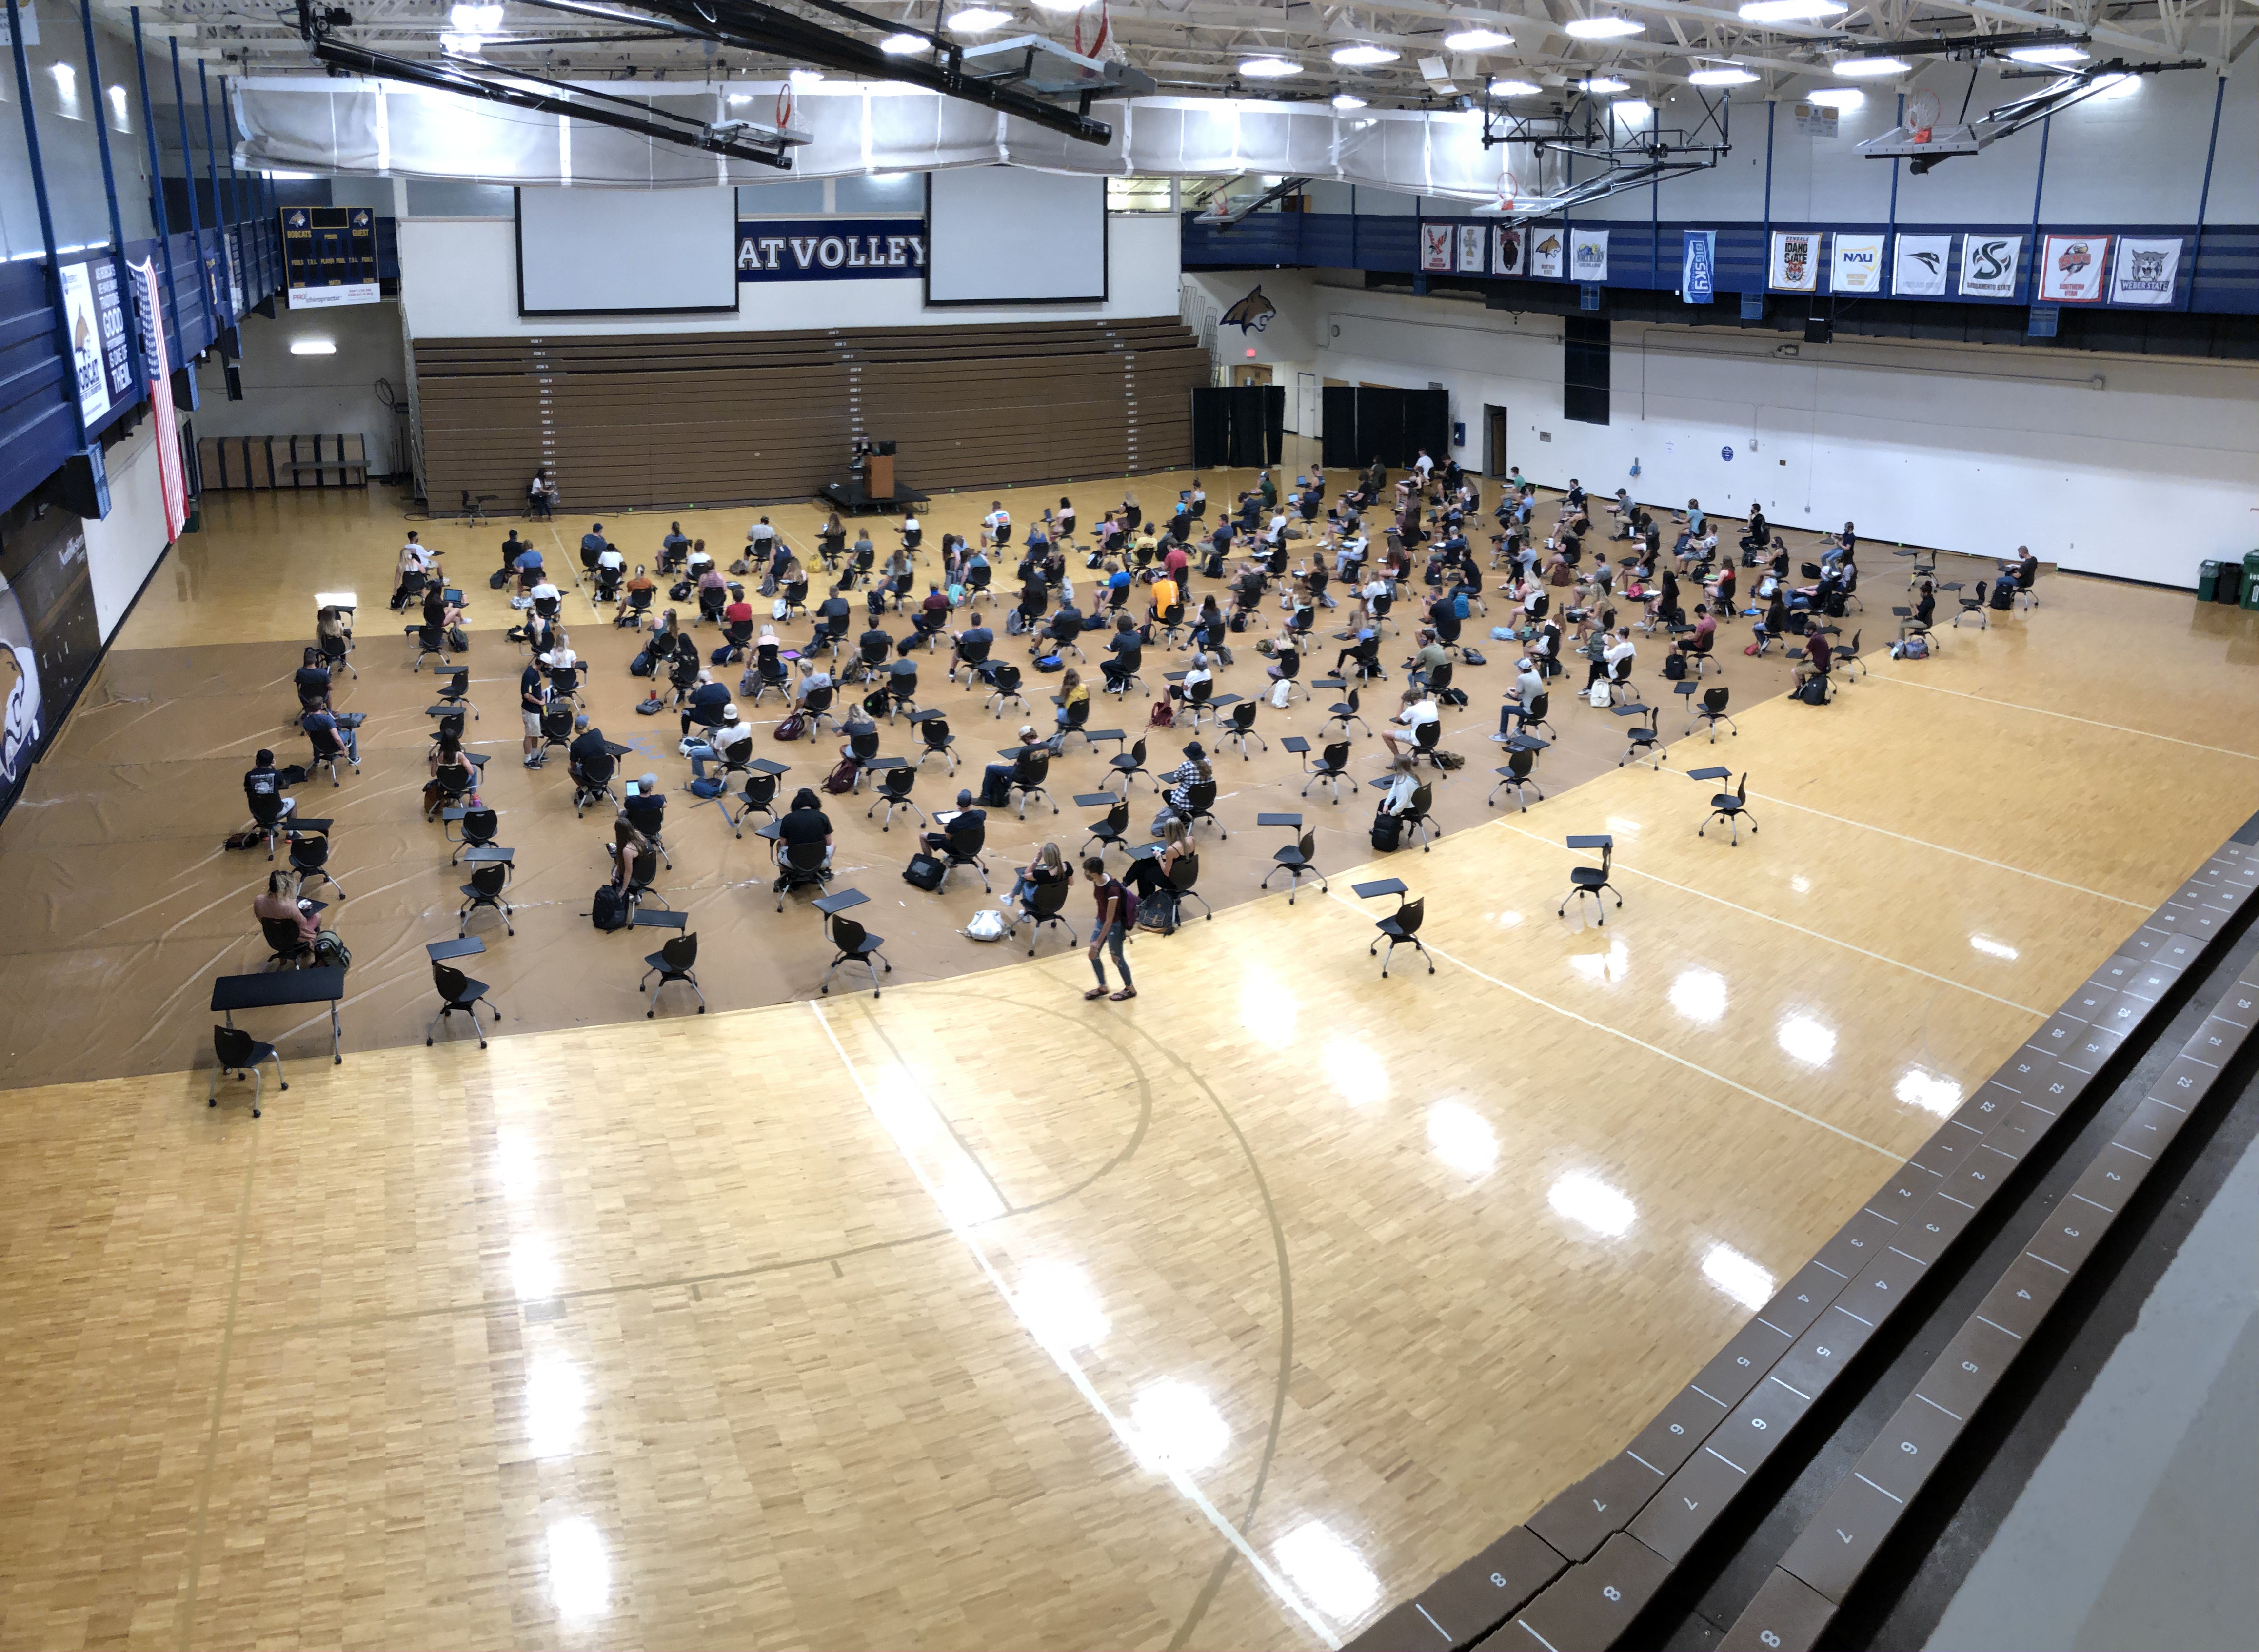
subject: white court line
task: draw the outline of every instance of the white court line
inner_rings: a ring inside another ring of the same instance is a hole
[[[1757,801],[1788,808],[1959,858],[2132,908],[2146,913],[2154,910],[2153,904],[2131,900],[1972,853],[1792,801],[1774,794],[1751,794]]]
[[[1340,1637],[1261,1557],[1248,1541],[1183,1470],[1172,1463],[1153,1462],[1140,1449],[1132,1428],[1107,1404],[1077,1360],[1066,1350],[1044,1344],[1044,1350],[1138,1463],[1159,1469],[1177,1489],[1238,1552],[1275,1596],[1298,1616],[1329,1647],[1339,1647]],[[937,1210],[1013,1314],[1025,1324],[1027,1318],[975,1234],[936,1188],[916,1155],[897,1136],[884,1111],[875,1105],[855,1064],[847,1055],[819,1003],[808,1002],[873,1117],[884,1128]]]
[[[1933,980],[1963,990],[2042,1019],[2048,1014],[1953,979],[1764,912],[1627,865],[1620,859],[1612,862],[1613,869],[1622,871],[1780,926]],[[1542,844],[1571,854],[1554,839],[1543,838],[1500,816],[1494,822]]]
[[[1490,974],[1432,944],[1426,950],[1467,972],[1530,1002],[1598,1031],[1607,1034],[1742,1093],[1756,1100],[1881,1155],[1894,1164],[1904,1164],[1905,1155],[1894,1152],[1667,1050],[1544,999]],[[1333,892],[1330,899],[1360,914],[1365,910],[1343,894]]]
[[[2259,761],[2259,754],[2211,744],[2013,701],[1912,680],[1899,675],[1885,675],[1877,680],[2047,716],[2233,756],[2252,761]]]

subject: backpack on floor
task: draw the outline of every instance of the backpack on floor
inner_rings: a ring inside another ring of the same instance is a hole
[[[631,918],[628,904],[620,891],[609,884],[600,887],[593,900],[590,915],[594,927],[600,931],[611,932],[627,927]]]
[[[489,586],[490,590],[498,590],[503,588],[513,576],[513,570],[505,568],[497,570],[490,576]]]
[[[224,849],[229,851],[245,851],[259,846],[265,839],[264,832],[258,830],[248,830],[236,833],[224,839]]]
[[[648,677],[652,674],[652,664],[648,651],[641,651],[630,662],[629,670],[631,676]]]
[[[1383,810],[1376,814],[1370,834],[1372,847],[1378,852],[1394,852],[1400,847],[1403,826],[1399,816]]]
[[[446,640],[449,651],[459,653],[467,652],[470,646],[468,636],[462,627],[455,626],[449,629],[446,635]]]
[[[1166,699],[1155,701],[1149,716],[1149,728],[1167,728],[1174,726],[1174,714],[1171,703]]]
[[[694,587],[691,581],[686,579],[678,581],[669,588],[669,598],[671,602],[681,602],[689,600]]]
[[[1164,936],[1173,934],[1178,925],[1179,901],[1175,891],[1167,889],[1157,889],[1139,901],[1137,913],[1137,926],[1140,930]]]
[[[1797,691],[1794,697],[1806,704],[1819,706],[1828,704],[1829,699],[1825,678],[1816,675],[1807,680]]]
[[[854,791],[860,766],[852,757],[842,759],[824,782],[825,790],[831,794],[845,794]]]
[[[1592,684],[1586,696],[1590,705],[1597,709],[1606,709],[1612,703],[1611,686],[1606,680]]]
[[[784,718],[773,732],[773,737],[778,741],[789,742],[796,741],[802,737],[805,729],[805,718],[800,711],[795,711]]]
[[[317,965],[349,969],[352,960],[350,949],[334,931],[324,930],[317,935],[311,945]]]
[[[652,695],[638,702],[634,709],[638,715],[648,716],[657,716],[663,709],[663,701],[656,695]]]
[[[947,867],[943,861],[921,851],[911,858],[902,874],[904,881],[923,891],[931,893],[940,888]]]
[[[688,784],[689,792],[702,801],[710,801],[723,794],[725,788],[722,780],[711,777],[695,777]]]
[[[1688,663],[1684,652],[1674,652],[1664,659],[1662,673],[1666,680],[1675,681],[1684,680],[1687,677]]]

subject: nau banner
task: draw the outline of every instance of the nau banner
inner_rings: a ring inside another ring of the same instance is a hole
[[[1951,236],[1942,234],[1900,234],[1895,239],[1892,293],[1904,296],[1942,296],[1947,290]]]
[[[1503,276],[1521,275],[1523,272],[1527,239],[1527,227],[1499,225],[1493,230],[1493,257],[1491,274]]]
[[[1835,294],[1878,294],[1884,290],[1882,279],[1885,237],[1882,233],[1858,233],[1838,231],[1832,236],[1831,291]]]
[[[1814,231],[1777,231],[1772,233],[1769,265],[1768,287],[1776,290],[1810,292],[1816,290],[1820,232]]]
[[[2022,237],[1963,234],[1959,293],[1967,296],[2013,298]]]
[[[2047,303],[2097,303],[2102,300],[2108,267],[2109,236],[2049,236],[2042,240],[2040,299]]]
[[[1687,231],[1683,232],[1681,301],[1690,304],[1712,303],[1714,296],[1714,231]]]
[[[1448,224],[1422,223],[1421,227],[1420,269],[1424,273],[1450,273],[1453,269],[1455,227]]]
[[[738,224],[738,273],[740,282],[921,278],[927,266],[926,228],[923,219],[823,219],[745,221]]]
[[[2177,267],[2184,244],[2181,238],[2122,237],[2119,240],[2110,288],[2110,299],[2113,303],[2147,306],[2168,306],[2173,302]]]

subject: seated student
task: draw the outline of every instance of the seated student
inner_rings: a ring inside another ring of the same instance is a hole
[[[1616,628],[1613,640],[1608,645],[1603,657],[1607,676],[1612,681],[1618,670],[1635,659],[1635,651],[1628,624]]]
[[[635,780],[632,791],[623,802],[623,812],[638,830],[656,845],[663,832],[666,797],[660,789],[656,773],[645,773]]]
[[[750,627],[753,620],[753,612],[743,585],[733,582],[727,587],[730,601],[723,606],[723,621],[725,628]]]
[[[1077,705],[1087,707],[1090,693],[1083,682],[1080,672],[1072,667],[1067,667],[1061,680],[1060,703],[1055,713],[1056,731],[1051,743],[1055,751],[1059,749]]]
[[[294,674],[294,680],[303,713],[330,704],[332,690],[331,673],[322,664],[323,656],[319,648],[309,647],[303,651],[302,666]]]
[[[1040,739],[1033,725],[1022,725],[1018,734],[1019,745],[1010,761],[985,765],[980,796],[984,805],[995,808],[1008,805],[1012,781],[1031,782],[1036,761],[1052,755],[1052,743]]]
[[[1676,646],[1681,651],[1691,654],[1709,652],[1714,644],[1717,623],[1707,603],[1698,603],[1695,608],[1692,634],[1677,638]]]
[[[2013,577],[2018,588],[2028,592],[2034,588],[2040,568],[2040,561],[2027,545],[2020,545],[2017,550]]]
[[[529,593],[533,586],[542,581],[545,576],[543,553],[538,546],[529,544],[517,559],[516,572],[522,594]]]
[[[1065,595],[1061,603],[1043,629],[1042,637],[1048,639],[1048,648],[1039,641],[1035,648],[1035,653],[1062,652],[1070,644],[1080,646],[1079,639],[1085,628],[1084,616],[1073,602],[1071,588],[1063,585]]]
[[[709,732],[704,740],[692,744],[685,752],[691,763],[695,781],[706,779],[706,762],[721,760],[726,752],[739,741],[749,737],[752,731],[742,721],[738,705],[733,701],[723,706],[722,722]]]
[[[1828,672],[1832,650],[1829,637],[1824,630],[1815,629],[1807,636],[1806,658],[1795,665],[1792,674],[1796,687],[1800,689],[1814,678],[1826,676]]]
[[[1214,594],[1203,597],[1201,609],[1194,621],[1192,639],[1196,648],[1212,651],[1222,646],[1228,628],[1228,622]]]
[[[973,845],[981,839],[987,815],[970,789],[960,789],[957,800],[957,807],[940,831],[921,834],[921,843],[927,853],[947,860],[953,851],[968,858],[973,853]]]
[[[1186,700],[1191,697],[1192,691],[1198,684],[1213,682],[1213,673],[1209,654],[1196,646],[1186,672],[1179,681],[1168,687],[1172,700]]]
[[[1440,720],[1431,694],[1423,686],[1415,685],[1407,688],[1401,698],[1400,711],[1388,720],[1394,726],[1381,734],[1382,743],[1392,757],[1417,750],[1417,735],[1422,725]]]
[[[1729,561],[1721,567],[1716,581],[1706,587],[1718,612],[1730,615],[1735,609],[1737,578],[1735,565]]]
[[[476,775],[474,766],[469,763],[460,737],[451,732],[442,732],[426,759],[430,778],[424,790],[424,817],[428,821],[442,808],[458,797],[465,807],[474,806]]]
[[[1158,622],[1164,617],[1171,608],[1177,606],[1181,600],[1179,589],[1175,580],[1164,573],[1152,579],[1149,587],[1149,618]]]
[[[396,566],[396,587],[390,601],[391,609],[397,611],[404,609],[412,594],[429,576],[433,566],[432,553],[422,544],[417,532],[410,531],[400,552]]]
[[[336,605],[324,605],[318,610],[317,626],[317,644],[329,645],[349,644],[353,638],[353,616],[350,611]]]
[[[593,726],[586,714],[577,715],[573,724],[576,734],[567,747],[568,773],[576,782],[581,780],[588,765],[597,758],[609,757],[607,743],[601,729]]]
[[[1504,703],[1525,711],[1547,692],[1545,680],[1533,658],[1525,655],[1517,662],[1515,685],[1503,695]]]
[[[1782,589],[1776,586],[1763,616],[1754,628],[1756,641],[1751,651],[1761,657],[1765,653],[1771,642],[1786,632],[1789,623],[1789,610]]]
[[[813,788],[802,787],[796,792],[786,814],[780,820],[774,854],[780,859],[791,849],[818,843],[823,845],[823,866],[830,866],[835,846],[834,828],[824,813],[818,794]]]
[[[595,559],[607,547],[601,522],[592,523],[590,531],[582,536],[580,545],[583,566],[594,567]]]
[[[287,818],[296,808],[296,801],[281,794],[285,783],[274,765],[274,752],[263,748],[256,752],[253,767],[246,773],[243,780],[244,790],[253,808],[253,820],[257,819],[260,800],[273,798],[278,802],[278,819]]]
[[[983,546],[1001,549],[1008,544],[1011,531],[1011,518],[1009,513],[1002,505],[1001,500],[992,500],[991,510],[981,520]]]
[[[1333,669],[1336,673],[1340,673],[1348,662],[1363,657],[1367,645],[1377,639],[1378,630],[1369,619],[1360,623],[1353,633],[1339,634],[1350,636],[1349,645],[1338,650]],[[1385,677],[1376,660],[1366,674],[1377,678]]]
[[[445,587],[436,583],[425,586],[422,610],[423,621],[425,625],[442,629],[460,624],[465,617],[465,610],[460,606],[446,600]]]
[[[634,574],[621,586],[618,595],[618,605],[624,610],[633,604],[638,593],[651,593],[654,595],[644,599],[646,603],[654,599],[658,583],[649,577],[645,565],[636,565]]]
[[[726,687],[713,680],[710,672],[702,668],[698,673],[695,685],[681,703],[681,735],[688,739],[694,722],[704,729],[713,729],[725,719],[724,711],[730,702],[730,694]]]
[[[1113,692],[1126,692],[1127,680],[1139,670],[1142,661],[1142,643],[1128,615],[1117,616],[1115,632],[1105,645],[1108,657],[1101,662],[1106,688]]]
[[[1429,673],[1450,663],[1450,656],[1445,644],[1433,626],[1423,626],[1416,633],[1417,651],[1405,663],[1415,681],[1424,681]]]
[[[1160,835],[1163,845],[1159,853],[1131,860],[1122,873],[1122,880],[1133,889],[1141,903],[1154,894],[1171,888],[1171,875],[1179,862],[1194,856],[1195,852],[1189,841],[1184,820],[1172,815],[1164,823]]]
[[[322,931],[317,913],[310,909],[311,903],[301,901],[289,888],[290,873],[278,871],[269,874],[265,892],[254,897],[253,910],[255,917],[263,922],[268,921],[288,922],[296,924],[301,940],[310,946]]]
[[[514,575],[517,558],[529,545],[521,538],[514,526],[500,548],[502,571]]]
[[[614,887],[624,890],[635,881],[638,865],[656,857],[656,852],[649,839],[636,827],[626,813],[616,815],[613,843],[608,847],[615,867],[612,880]]]
[[[1857,539],[1854,523],[1847,520],[1841,533],[1828,549],[1823,552],[1822,562],[1825,566],[1856,553]]]
[[[680,521],[672,521],[667,533],[661,540],[659,565],[662,573],[667,572],[687,556],[692,541],[681,532]]]
[[[852,605],[843,594],[844,587],[834,585],[825,598],[816,605],[814,614],[816,630],[812,646],[826,646],[832,641],[844,639],[852,614]]]
[[[1419,784],[1415,758],[1409,753],[1399,753],[1391,759],[1388,772],[1389,784],[1376,808],[1376,818],[1385,815],[1400,817],[1408,810]]]
[[[968,675],[986,678],[993,668],[989,655],[994,643],[994,633],[975,611],[970,624],[951,635],[954,648],[946,674],[950,680],[954,681],[956,670],[961,665],[968,668]]]
[[[531,517],[537,520],[550,520],[559,498],[559,490],[545,469],[538,469],[528,488],[528,511]]]
[[[1058,843],[1046,841],[1027,865],[1015,869],[1015,879],[1008,899],[1024,908],[1030,902],[1035,889],[1068,881],[1072,876]],[[962,794],[963,800],[971,800],[972,793]]]
[[[655,623],[645,647],[655,677],[666,674],[670,662],[685,653],[695,661],[697,656],[695,643],[682,634],[677,610],[669,607]]]
[[[1188,817],[1192,809],[1191,794],[1194,787],[1212,780],[1215,776],[1201,744],[1195,739],[1183,746],[1183,761],[1165,775],[1158,777],[1164,797],[1164,806],[1151,826],[1151,836],[1162,838],[1170,820]]]
[[[717,570],[715,559],[707,551],[702,538],[695,538],[685,558],[684,575],[695,586],[702,581],[707,572]]]
[[[316,759],[324,759],[342,755],[353,765],[358,769],[357,728],[341,724],[333,712],[324,704],[306,711],[300,720],[302,728],[308,736]]]
[[[1913,605],[1911,616],[1900,621],[1899,636],[1901,639],[1916,629],[1928,629],[1933,622],[1936,602],[1936,594],[1934,581],[1924,578],[1917,587],[1917,600]]]

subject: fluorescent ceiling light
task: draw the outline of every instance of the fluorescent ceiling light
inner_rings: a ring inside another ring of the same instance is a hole
[[[788,72],[788,81],[795,89],[803,89],[822,82],[824,77],[822,71],[806,68],[795,68]]]
[[[1628,125],[1637,125],[1653,114],[1653,106],[1645,100],[1635,97],[1618,99],[1608,106]]]
[[[271,181],[306,181],[314,178],[317,174],[311,172],[281,170],[268,171],[265,175]]]
[[[1512,45],[1513,36],[1485,27],[1476,27],[1447,34],[1442,42],[1448,51],[1469,53],[1481,52]]]
[[[450,7],[450,25],[456,32],[474,33],[487,33],[498,31],[502,25],[503,7],[499,4],[459,4]]]
[[[2090,54],[2077,46],[2066,43],[2026,46],[2012,49],[2006,54],[2012,60],[2027,64],[2056,66],[2073,64],[2085,61]]]
[[[1243,60],[1237,64],[1237,73],[1243,76],[1252,78],[1279,78],[1302,73],[1301,65],[1272,55]]]
[[[881,52],[893,55],[907,55],[923,53],[930,49],[930,43],[924,37],[907,32],[901,32],[887,37],[879,43]]]
[[[1693,71],[1688,77],[1690,83],[1703,86],[1727,86],[1752,83],[1758,80],[1759,76],[1744,68],[1736,65],[1716,67]]]
[[[1758,23],[1774,23],[1817,19],[1842,14],[1849,8],[1839,0],[1750,0],[1738,9],[1742,20]]]
[[[2119,73],[2098,77],[2092,83],[2095,89],[2093,96],[2104,100],[2111,100],[2132,95],[2141,90],[2141,77],[2129,73]]]
[[[1008,12],[987,7],[976,5],[960,10],[947,19],[947,26],[953,31],[973,32],[989,31],[1008,24],[1011,19]]]
[[[1577,82],[1578,89],[1590,94],[1613,94],[1629,90],[1628,83],[1611,76],[1601,76]]]
[[[1509,78],[1497,78],[1489,82],[1488,90],[1493,96],[1507,97],[1536,95],[1543,89],[1538,85],[1523,80]]]
[[[1850,88],[1829,88],[1815,90],[1807,95],[1806,101],[1817,105],[1841,110],[1846,110],[1861,107],[1865,100],[1864,93]]]
[[[1564,32],[1574,38],[1589,39],[1619,38],[1643,32],[1644,24],[1618,16],[1572,19],[1564,25]]]
[[[478,55],[486,41],[481,34],[446,31],[440,35],[440,42],[444,51],[460,55]]]
[[[296,356],[331,356],[336,354],[336,346],[333,340],[326,338],[302,338],[292,340],[289,348],[290,353]]]
[[[1366,100],[1345,92],[1337,94],[1331,99],[1331,105],[1337,110],[1349,110],[1366,107]]]
[[[1330,53],[1331,61],[1337,64],[1349,67],[1372,67],[1396,61],[1401,55],[1397,51],[1369,43],[1359,43],[1336,48]]]
[[[1832,67],[1832,73],[1838,77],[1853,78],[1892,75],[1907,72],[1911,66],[1893,56],[1840,59]]]
[[[1037,9],[1046,12],[1061,13],[1076,11],[1085,8],[1088,0],[1031,0]]]

